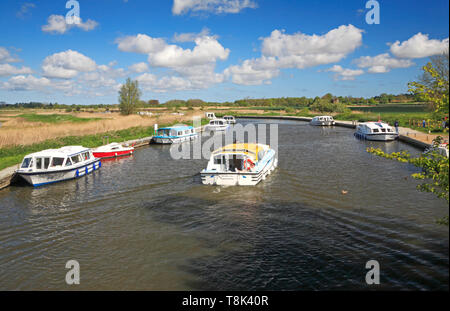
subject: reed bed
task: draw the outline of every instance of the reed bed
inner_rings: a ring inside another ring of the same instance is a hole
[[[72,123],[68,122],[53,124],[38,122],[28,122],[20,118],[12,118],[3,124],[2,128],[0,128],[0,148],[23,145],[29,145],[34,144],[48,140],[69,136],[82,136],[116,131],[134,127],[146,127],[153,126],[155,123],[160,124],[166,124],[176,122],[192,122],[193,115],[201,116],[201,113],[189,112],[184,115],[178,115],[164,114],[157,116],[141,116],[137,115],[123,116],[116,114],[109,115],[107,119],[93,121],[80,123]]]

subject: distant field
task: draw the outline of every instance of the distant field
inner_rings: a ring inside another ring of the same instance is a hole
[[[354,106],[348,107],[353,111],[358,111],[376,113],[425,113],[429,112],[428,110],[428,106],[423,104],[385,104],[387,105],[367,106],[361,106],[363,107]]]
[[[75,123],[86,122],[92,121],[101,120],[101,118],[82,118],[78,117],[68,114],[37,114],[34,113],[30,114],[21,114],[16,117],[24,118],[26,121],[31,122],[56,123],[67,122]]]

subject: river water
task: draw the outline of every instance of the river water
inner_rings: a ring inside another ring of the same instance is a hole
[[[416,190],[417,182],[409,176],[418,170],[409,165],[373,156],[366,152],[366,147],[375,146],[391,152],[407,149],[416,155],[421,151],[400,142],[378,143],[356,140],[351,129],[337,127],[324,129],[310,126],[307,122],[240,119],[241,123],[279,123],[279,166],[270,176],[255,187],[218,187],[202,185],[199,173],[207,164],[207,160],[173,160],[169,154],[169,147],[153,145],[137,150],[133,157],[103,162],[101,170],[84,178],[36,188],[18,184],[0,192],[0,290],[54,290],[262,290],[409,289],[448,290],[449,272],[449,229],[434,222],[449,212],[444,201]],[[76,259],[80,265],[81,285],[71,286],[65,284],[66,261]],[[365,284],[366,264],[371,259],[380,263],[380,285],[372,286]]]

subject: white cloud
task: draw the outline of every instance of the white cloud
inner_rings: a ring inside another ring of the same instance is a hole
[[[4,63],[19,62],[20,60],[20,59],[13,57],[7,49],[3,47],[0,47],[0,63]]]
[[[148,36],[144,34],[139,34],[135,36],[128,36],[116,39],[115,42],[118,46],[118,50],[125,52],[132,52],[137,53],[146,54],[154,52],[159,51],[165,47],[166,43],[164,39],[160,38],[153,38]]]
[[[60,15],[52,15],[48,17],[46,25],[42,26],[42,31],[52,33],[59,34],[63,34],[72,28],[76,27],[81,29],[85,31],[89,31],[94,29],[99,25],[96,21],[89,19],[84,23],[81,18],[73,17],[75,23],[67,24],[64,16]]]
[[[401,42],[397,41],[391,45],[390,50],[392,54],[399,58],[421,58],[428,57],[434,55],[441,54],[449,48],[449,38],[441,40],[429,39],[427,34],[423,34],[419,32],[415,35],[406,41]]]
[[[268,56],[278,57],[282,66],[286,68],[295,67],[300,69],[308,67],[340,61],[347,55],[352,52],[362,44],[362,30],[357,28],[352,25],[343,25],[323,35],[308,35],[301,33],[291,35],[285,34],[281,31],[275,29],[271,34],[271,36],[263,39],[262,50],[263,55]]]
[[[364,72],[363,70],[359,69],[356,70],[345,68],[339,65],[334,65],[334,66],[326,70],[326,71],[335,73],[335,77],[334,75],[335,80],[354,80],[356,76],[362,75]]]
[[[278,67],[279,67],[276,59],[272,57],[268,58],[269,57],[262,56],[261,58],[255,59],[246,60],[240,65],[231,66],[225,69],[224,73],[226,77],[231,77],[233,83],[244,85],[257,85],[265,83],[267,84],[273,78],[279,75],[280,71]]]
[[[411,60],[407,59],[398,59],[391,57],[388,53],[384,53],[373,57],[371,56],[364,56],[357,59],[355,61],[359,68],[369,68],[368,71],[370,73],[388,73],[391,69],[400,68],[407,68],[412,66],[415,64]]]
[[[173,76],[166,76],[160,79],[158,79],[156,75],[145,73],[136,78],[142,88],[145,90],[151,91],[159,93],[165,92],[170,90],[173,91],[180,91],[192,89],[192,85],[190,81],[181,77]]]
[[[203,30],[199,33],[179,33],[181,34],[176,33],[174,34],[173,41],[176,42],[193,42],[198,38],[200,38],[206,36],[211,36],[210,34],[210,30],[206,27],[202,29]],[[215,36],[213,37],[216,39],[219,37]]]
[[[0,76],[8,76],[22,74],[30,74],[34,72],[30,69],[32,68],[22,66],[21,68],[16,67],[9,64],[0,64]]]
[[[227,60],[230,50],[225,48],[213,37],[207,36],[195,39],[196,46],[192,49],[184,49],[176,45],[167,45],[161,50],[157,52],[149,54],[148,59],[149,63],[154,66],[172,68],[202,65],[215,62],[218,60]]]
[[[31,9],[36,7],[37,6],[33,3],[25,3],[23,4],[22,4],[20,9],[16,14],[17,17],[21,18],[25,18],[25,16],[29,15]]]
[[[140,62],[132,65],[128,67],[130,71],[134,72],[135,73],[141,73],[145,72],[149,70],[148,64],[144,62]]]
[[[278,30],[274,30],[269,37],[263,38],[262,49],[262,56],[256,59],[246,60],[239,66],[231,66],[225,72],[227,76],[231,76],[234,83],[248,85],[255,85],[265,83],[269,83],[271,79],[279,74],[279,70],[285,68],[293,68],[302,69],[319,65],[334,63],[341,60],[351,53],[362,44],[362,30],[357,28],[352,25],[343,25],[323,35],[308,35],[301,33],[290,35]]]
[[[2,89],[18,91],[27,90],[43,90],[51,85],[51,81],[46,78],[37,78],[31,75],[20,75],[12,77],[7,81],[2,83],[1,86]]]
[[[58,78],[62,78],[67,79],[75,77],[79,72],[87,72],[94,71],[97,67],[96,62],[84,55],[76,51],[68,50],[67,51],[56,53],[45,58],[42,67],[44,77]]]
[[[251,0],[174,0],[172,10],[173,15],[179,15],[187,13],[190,11],[195,12],[203,11],[205,12],[217,14],[231,13],[233,14],[238,13],[242,10],[246,8],[257,8],[256,2]]]

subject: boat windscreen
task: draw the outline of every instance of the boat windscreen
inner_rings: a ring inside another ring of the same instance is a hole
[[[30,165],[32,161],[31,162],[31,158],[25,158],[23,161],[21,168],[28,168]]]

